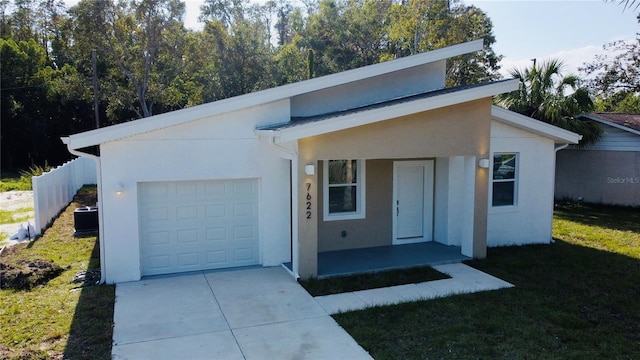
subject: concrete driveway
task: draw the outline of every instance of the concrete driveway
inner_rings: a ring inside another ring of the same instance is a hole
[[[117,359],[344,359],[372,359],[287,272],[279,267],[218,272],[203,272],[157,277],[129,283],[118,284],[116,288],[112,358]]]

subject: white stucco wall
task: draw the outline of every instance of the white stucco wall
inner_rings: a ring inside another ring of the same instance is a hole
[[[284,152],[273,146],[260,141],[254,134],[255,126],[281,122],[289,117],[289,101],[281,101],[221,116],[197,121],[101,145],[103,198],[101,202],[103,217],[106,276],[107,283],[140,280],[140,246],[139,239],[137,182],[255,178],[259,179],[260,263],[266,267],[290,260],[290,233],[289,160],[283,158]],[[115,193],[116,184],[124,185],[124,191],[120,196]]]
[[[369,105],[378,102],[432,90],[445,88],[446,60],[436,62],[422,65],[396,72],[369,78],[360,81],[294,96],[291,101],[292,116],[310,116],[359,107],[365,105]]]
[[[491,207],[491,181],[489,185],[489,199],[487,245],[489,247],[538,243],[550,243],[552,235],[553,199],[554,185],[555,152],[553,140],[504,124],[494,120],[492,124],[491,147],[491,155],[501,152],[518,153],[519,161],[517,172],[517,198],[515,206],[497,207]]]

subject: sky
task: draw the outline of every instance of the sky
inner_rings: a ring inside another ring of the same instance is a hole
[[[626,9],[615,0],[607,2],[603,0],[586,0],[572,1],[550,0],[463,0],[465,4],[475,6],[483,10],[493,22],[493,28],[496,42],[493,46],[495,53],[505,56],[501,62],[503,74],[514,67],[522,69],[531,65],[531,59],[536,59],[540,62],[550,58],[558,58],[565,63],[564,74],[577,73],[579,67],[594,60],[595,55],[603,53],[603,45],[616,40],[632,41],[640,31],[636,17],[640,9]],[[186,5],[185,26],[197,30],[202,26],[197,20],[203,0],[184,0]],[[79,0],[64,0],[70,6]],[[252,0],[261,4],[267,0]]]

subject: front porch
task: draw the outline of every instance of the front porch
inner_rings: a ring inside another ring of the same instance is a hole
[[[457,246],[448,246],[433,241],[422,243],[384,246],[324,252],[318,253],[318,278],[323,278],[342,275],[347,275],[421,266],[428,266],[461,262],[470,258],[461,254],[461,248]]]

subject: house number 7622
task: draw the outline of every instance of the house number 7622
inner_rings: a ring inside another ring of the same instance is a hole
[[[311,187],[311,183],[306,183],[306,192],[307,190],[306,199],[306,219],[311,219],[312,213],[311,208],[312,210],[312,201],[311,203],[312,198],[310,192]]]

